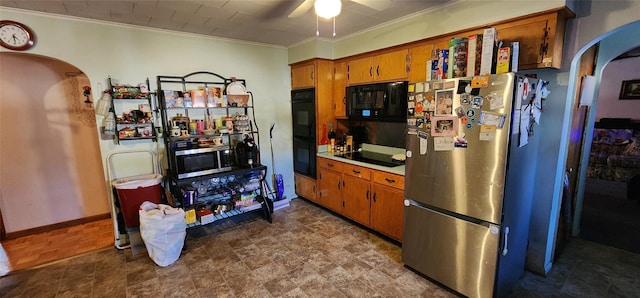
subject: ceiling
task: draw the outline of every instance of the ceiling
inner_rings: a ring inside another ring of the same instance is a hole
[[[301,16],[294,19],[287,16],[304,1],[300,0],[184,0],[123,0],[119,1],[103,0],[0,0],[0,6],[119,23],[220,37],[287,47],[312,38],[316,37],[316,17],[313,7]],[[342,0],[342,11],[335,21],[336,36],[332,37],[333,29],[333,21],[319,18],[319,37],[327,39],[339,38],[429,9],[433,9],[455,0]],[[378,7],[383,1],[386,8],[379,11],[361,3],[368,3]]]

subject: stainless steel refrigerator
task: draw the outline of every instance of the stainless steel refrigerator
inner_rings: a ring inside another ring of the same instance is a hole
[[[405,181],[405,201],[402,258],[406,265],[459,293],[471,297],[506,296],[524,272],[533,191],[535,187],[549,187],[535,183],[537,147],[530,132],[540,104],[538,80],[508,73],[477,78],[468,78],[412,83],[409,88],[407,151]]]

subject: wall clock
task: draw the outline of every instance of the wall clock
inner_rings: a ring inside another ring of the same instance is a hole
[[[25,25],[18,22],[7,20],[0,20],[0,45],[5,48],[12,50],[19,51],[23,51],[32,48],[35,44],[35,34],[30,28]]]

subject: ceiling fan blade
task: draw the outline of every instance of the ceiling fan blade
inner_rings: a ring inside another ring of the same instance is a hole
[[[390,0],[350,0],[352,1],[359,4],[372,8],[372,9],[380,11],[386,9],[391,6],[392,1]]]
[[[304,2],[300,4],[297,8],[288,15],[289,18],[295,18],[299,17],[303,15],[314,5],[315,1],[316,0],[304,0]]]

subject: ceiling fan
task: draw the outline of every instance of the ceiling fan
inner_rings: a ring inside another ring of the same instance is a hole
[[[388,8],[391,4],[391,0],[345,0],[347,1],[351,1],[371,8],[379,11]],[[305,0],[287,16],[290,18],[296,18],[302,16],[317,2],[323,2],[327,0]],[[336,0],[334,1],[340,2],[340,0]]]

